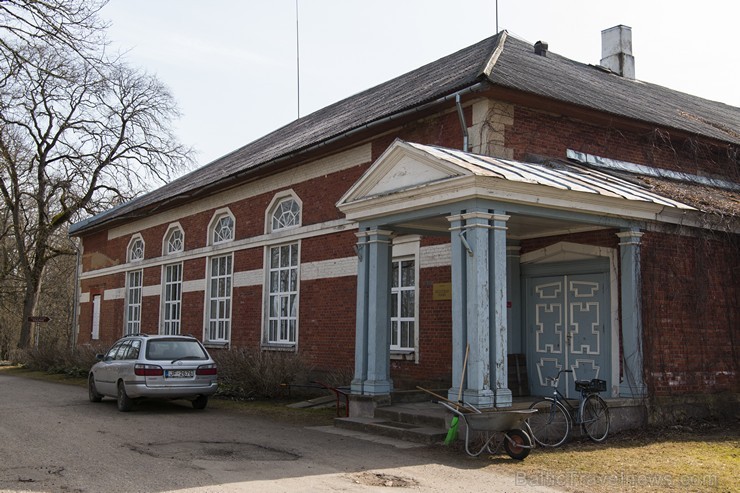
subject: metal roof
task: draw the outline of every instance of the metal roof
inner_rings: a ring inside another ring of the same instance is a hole
[[[297,156],[306,151],[349,136],[358,131],[418,109],[460,91],[483,85],[505,87],[604,112],[735,144],[740,144],[740,109],[610,73],[601,68],[573,61],[549,51],[545,57],[535,54],[532,45],[503,32],[372,88],[354,95],[292,122],[176,180],[116,208],[77,223],[70,228],[70,234],[81,234],[88,230],[116,221],[131,219],[150,214],[153,208],[161,209],[171,202],[203,195],[228,183],[236,183],[240,176]]]
[[[549,163],[531,163],[491,157],[435,146],[407,142],[407,144],[438,159],[467,170],[475,175],[496,177],[510,181],[535,184],[563,190],[580,192],[634,201],[652,202],[659,205],[688,210],[695,210],[692,206],[671,199],[653,192],[645,187],[621,178],[578,164],[558,161]]]

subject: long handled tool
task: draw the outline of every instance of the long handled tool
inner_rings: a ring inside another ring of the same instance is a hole
[[[444,441],[445,445],[449,445],[453,443],[457,438],[458,429],[459,423],[459,419],[457,414],[452,418],[450,428],[446,437]],[[469,344],[467,344],[465,353],[464,362],[462,369],[458,397],[458,405],[462,404],[462,400],[463,386],[465,378],[466,367],[469,353]]]

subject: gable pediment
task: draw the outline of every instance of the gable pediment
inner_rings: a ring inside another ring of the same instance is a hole
[[[339,204],[345,204],[368,198],[386,195],[470,174],[471,172],[441,159],[437,159],[426,152],[419,150],[410,143],[397,139],[373,164],[370,168],[341,199]]]

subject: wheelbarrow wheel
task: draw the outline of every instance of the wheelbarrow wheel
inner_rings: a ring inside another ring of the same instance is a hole
[[[523,460],[529,455],[532,445],[531,439],[527,433],[519,429],[512,429],[507,432],[504,441],[504,448],[507,454],[512,458],[518,460]]]

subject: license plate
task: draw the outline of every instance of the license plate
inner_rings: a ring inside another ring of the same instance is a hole
[[[168,370],[164,373],[166,378],[192,378],[194,375],[194,370]]]

